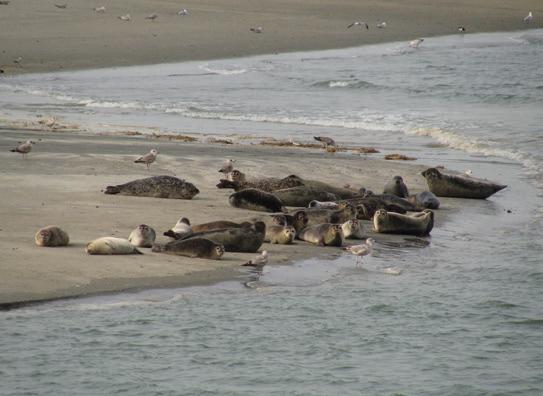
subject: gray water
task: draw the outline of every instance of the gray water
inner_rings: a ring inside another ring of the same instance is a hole
[[[91,131],[133,128],[146,132],[155,127],[174,133],[198,133],[259,138],[265,136],[310,140],[312,135],[327,134],[346,144],[374,145],[386,151],[400,151],[416,156],[421,163],[438,163],[506,183],[509,187],[485,201],[444,199],[445,221],[439,220],[426,247],[410,243],[398,245],[378,238],[374,253],[357,268],[352,257],[340,254],[282,266],[269,265],[260,280],[246,287],[239,281],[207,287],[161,290],[63,301],[0,313],[0,394],[250,395],[538,395],[543,394],[542,228],[543,70],[543,31],[470,35],[428,39],[418,51],[396,43],[341,50],[261,56],[241,59],[22,76],[0,79],[0,113],[3,118],[31,119],[37,112],[81,125]],[[391,267],[402,273],[396,276],[385,273]]]

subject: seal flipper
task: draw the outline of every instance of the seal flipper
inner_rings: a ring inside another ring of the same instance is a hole
[[[117,186],[107,186],[104,192],[106,194],[116,194],[120,193],[120,188]]]

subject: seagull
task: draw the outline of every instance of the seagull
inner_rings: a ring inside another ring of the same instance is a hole
[[[530,10],[528,14],[525,18],[524,16],[523,22],[526,23],[531,23],[533,18],[532,10],[531,12]]]
[[[356,21],[352,23],[346,28],[350,28],[354,26],[365,26],[366,29],[369,30],[369,25],[365,22]]]
[[[123,21],[131,21],[131,17],[130,14],[126,14],[126,15],[116,17],[119,19]]]
[[[24,159],[25,157],[25,155],[29,153],[32,149],[32,145],[36,143],[32,142],[34,141],[28,140],[27,141],[23,143],[19,141],[19,145],[14,149],[9,150],[12,152],[22,153]]]
[[[261,33],[263,32],[263,28],[260,26],[259,26],[255,28],[251,27],[250,30],[251,31],[255,33]]]
[[[332,146],[334,146],[335,148],[336,144],[335,142],[332,138],[328,137],[318,136],[314,136],[314,139],[321,142],[325,144],[325,147]]]
[[[423,38],[419,38],[414,40],[413,40],[409,42],[409,46],[412,48],[418,48],[420,45],[424,40]]]
[[[268,253],[265,249],[261,254],[256,256],[248,262],[241,265],[244,266],[253,267],[254,269],[258,271],[262,271],[263,267],[267,264],[268,260]]]
[[[99,6],[101,7],[97,7],[93,8],[94,11],[98,13],[105,13],[106,9],[106,7],[104,6]]]
[[[225,160],[223,165],[222,167],[218,172],[222,173],[227,174],[233,171],[234,167],[234,164],[235,160],[230,159],[226,159],[228,160]]]
[[[54,4],[55,7],[61,9],[66,9],[67,7],[67,3],[63,4]]]
[[[179,11],[178,10],[177,15],[181,16],[185,16],[188,15],[188,11],[187,9],[183,9]]]
[[[458,26],[457,30],[462,33],[464,33],[466,30],[467,29],[463,26]]]
[[[20,66],[23,59],[21,56],[18,56],[17,58],[13,60],[14,63]]]
[[[149,15],[144,18],[152,21],[153,21],[159,16],[155,13],[153,13]]]
[[[349,252],[352,254],[357,256],[356,263],[358,263],[360,258],[362,257],[371,254],[374,240],[373,238],[367,238],[365,242],[365,243],[357,245],[348,246],[344,248],[344,250]]]
[[[387,23],[383,21],[383,22],[378,23],[376,26],[378,28],[386,28],[387,24]]]
[[[158,150],[156,149],[152,149],[151,151],[143,156],[142,156],[135,161],[133,162],[138,163],[145,163],[147,167],[148,171],[150,168],[150,164],[154,162],[155,161],[158,154]]]

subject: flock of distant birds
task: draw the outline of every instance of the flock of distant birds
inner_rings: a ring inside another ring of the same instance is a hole
[[[360,27],[369,30],[370,28],[370,24],[363,21],[354,21],[346,27],[349,29],[355,27]],[[424,38],[417,38],[408,43],[409,47],[413,48],[417,48],[424,42]],[[132,21],[132,16],[128,13],[124,15],[117,16],[117,19],[126,22]],[[260,34],[264,32],[263,26],[257,26],[255,27],[250,27],[249,30],[254,33]],[[523,19],[523,23],[532,23],[533,19],[533,15],[532,11],[530,11]],[[159,17],[157,13],[152,13],[144,17],[145,20],[155,21]],[[94,12],[102,14],[106,12],[106,6],[99,6],[92,9]],[[384,29],[388,26],[386,21],[381,21],[376,24],[377,29]],[[188,16],[190,12],[186,9],[182,9],[177,12],[177,16]],[[55,2],[54,7],[61,9],[68,9],[68,3],[56,4]],[[22,66],[23,58],[20,56],[12,61],[18,66]],[[458,26],[457,29],[459,33],[464,33],[468,30],[463,26]],[[0,5],[9,5],[12,0],[0,0]],[[0,69],[0,74],[4,71]]]

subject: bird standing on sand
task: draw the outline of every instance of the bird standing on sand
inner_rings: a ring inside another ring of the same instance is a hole
[[[414,48],[418,48],[420,45],[424,40],[423,38],[419,38],[414,40],[413,40],[409,42],[409,47]]]
[[[179,11],[178,10],[177,15],[181,16],[185,16],[188,15],[188,11],[187,9],[183,9]]]
[[[153,13],[145,17],[146,20],[149,20],[153,21],[159,16],[155,13]]]
[[[382,28],[380,29],[386,28],[387,24],[387,23],[383,21],[383,22],[378,23],[376,26],[378,28]]]
[[[19,142],[20,144],[14,149],[9,150],[12,152],[22,153],[24,159],[25,157],[32,149],[32,145],[36,143],[32,142],[34,141],[28,140],[25,143]]]
[[[97,13],[105,13],[106,9],[106,7],[104,6],[99,6],[101,7],[96,7],[92,9]]]
[[[136,163],[145,163],[147,167],[148,171],[150,168],[150,164],[154,162],[155,162],[156,158],[158,154],[158,150],[153,148],[150,152],[134,161]]]
[[[241,265],[244,266],[253,267],[254,269],[258,271],[262,271],[263,267],[267,264],[268,260],[268,253],[265,249],[261,254],[256,256],[248,262]]]
[[[365,22],[356,21],[352,23],[346,28],[350,28],[354,26],[364,26],[368,31],[369,29],[369,25]]]
[[[14,63],[20,66],[21,66],[21,65],[23,58],[20,56],[17,57],[17,58],[13,60]]]
[[[116,17],[119,19],[123,21],[131,21],[131,17],[130,14],[126,14],[126,15]]]
[[[362,257],[371,254],[374,241],[374,239],[372,238],[367,238],[365,242],[365,243],[357,245],[348,246],[344,248],[344,250],[349,252],[352,254],[357,256],[356,261],[357,265],[358,264]]]
[[[524,16],[523,22],[526,23],[531,23],[533,19],[533,16],[532,11],[529,11],[528,15],[525,18]]]
[[[467,29],[463,26],[458,26],[457,30],[462,33],[464,33],[466,30]]]
[[[332,146],[334,146],[335,148],[336,144],[335,141],[331,138],[330,137],[318,136],[314,136],[314,139],[321,142],[325,144],[325,147]]]
[[[263,28],[260,26],[256,27],[251,27],[249,30],[255,33],[261,33],[263,32]]]
[[[63,4],[54,4],[55,7],[61,9],[66,9],[67,7],[67,3]]]
[[[235,160],[229,159],[228,159],[224,161],[224,163],[222,167],[218,172],[222,173],[227,174],[233,171],[234,169],[234,164]]]

